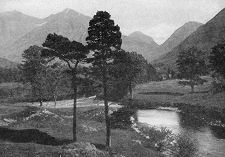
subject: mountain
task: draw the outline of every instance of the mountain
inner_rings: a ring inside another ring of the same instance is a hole
[[[198,22],[188,22],[176,30],[175,31],[163,44],[159,46],[159,47],[152,55],[152,63],[155,63],[155,59],[157,62],[157,59],[161,57],[163,55],[169,52],[175,47],[177,46],[183,41],[192,33],[197,30],[197,28],[201,26],[202,24]]]
[[[175,31],[160,47],[161,52],[162,54],[170,51],[175,47],[177,46],[183,41],[191,34],[199,28],[202,24],[203,23],[195,22],[188,22],[186,23]]]
[[[127,36],[122,36],[122,48],[127,51],[136,51],[136,52],[141,54],[149,61],[150,61],[152,57],[151,57],[153,52],[154,52],[158,49],[159,45],[153,40],[153,38],[142,33],[143,32],[136,31]]]
[[[40,23],[35,27],[24,35],[19,38],[13,42],[8,42],[4,47],[0,48],[0,56],[8,59],[15,62],[21,62],[22,58],[21,54],[22,54],[25,49],[29,48],[29,46],[36,45],[40,46],[44,42],[46,38],[49,33],[56,33],[63,36],[67,37],[71,40],[75,40],[80,42],[85,43],[85,39],[87,35],[88,26],[89,26],[90,17],[86,16],[75,11],[71,9],[66,9],[56,14],[53,14],[41,20],[42,23]],[[158,46],[152,38],[140,32],[135,32],[127,36],[122,36],[123,43],[121,47],[128,51],[135,51],[141,54],[148,59],[151,58],[151,53],[156,50]]]
[[[147,35],[146,35],[143,33],[139,31],[134,31],[136,32],[131,33],[128,37],[132,38],[137,41],[144,42],[146,43],[154,46],[156,47],[160,46],[153,40],[153,38]]]
[[[87,35],[88,28],[91,17],[86,16],[75,11],[71,9],[66,9],[56,14],[53,14],[43,19],[39,19],[34,17],[28,16],[16,11],[3,13],[0,14],[0,19],[9,19],[3,21],[12,27],[5,27],[6,24],[0,25],[0,30],[5,30],[11,28],[8,34],[1,38],[0,39],[0,57],[8,59],[14,62],[21,62],[22,58],[21,53],[22,55],[23,51],[33,45],[41,46],[44,41],[49,33],[56,33],[63,36],[67,37],[71,40],[75,40],[80,42],[85,43],[85,39]],[[135,51],[140,54],[142,54],[149,62],[159,57],[160,55],[165,53],[180,43],[187,36],[196,29],[196,27],[201,24],[194,22],[189,22],[182,27],[177,30],[165,43],[159,46],[152,38],[139,31],[134,32],[127,36],[122,36],[122,48],[128,51]]]
[[[7,43],[13,42],[21,37],[30,31],[41,23],[42,23],[42,20],[34,17],[29,16],[17,11],[12,11],[10,12],[0,13],[0,35],[1,33],[0,40],[0,45],[3,45]]]
[[[210,52],[212,47],[216,45],[218,43],[224,43],[225,41],[225,8],[218,13],[218,14],[205,24],[201,26],[194,32],[190,35],[182,42],[168,53],[162,56],[153,63],[160,65],[160,64],[165,66],[163,67],[170,67],[174,68],[176,67],[176,63],[177,57],[180,51],[183,51],[191,47],[195,46],[199,49],[205,52],[205,57],[207,57],[208,56]]]
[[[22,58],[21,53],[22,55],[23,51],[33,45],[37,45],[40,46],[44,42],[46,38],[49,33],[55,33],[67,37],[71,40],[75,40],[84,43],[87,35],[87,29],[89,24],[90,18],[90,17],[81,14],[73,10],[69,9],[65,9],[65,10],[59,13],[50,15],[50,16],[42,20],[42,23],[40,24],[32,30],[21,37],[14,42],[7,45],[1,50],[0,51],[0,56],[3,56],[8,59],[12,61],[19,62],[21,62]]]

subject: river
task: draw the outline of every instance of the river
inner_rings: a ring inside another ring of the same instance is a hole
[[[225,155],[225,129],[221,127],[213,127],[207,124],[203,121],[195,118],[193,117],[189,117],[184,113],[174,110],[152,109],[151,109],[149,110],[137,110],[135,115],[137,122],[144,123],[148,124],[150,127],[154,127],[158,128],[165,127],[171,130],[173,134],[187,135],[192,139],[196,141],[197,151],[197,156],[200,157],[224,157]]]

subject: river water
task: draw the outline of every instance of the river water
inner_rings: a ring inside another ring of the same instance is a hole
[[[212,127],[206,124],[200,120],[192,117],[189,117],[183,113],[173,110],[152,109],[150,110],[138,110],[136,113],[136,118],[138,122],[147,124],[151,127],[161,128],[162,127],[166,127],[166,128],[171,130],[173,134],[188,135],[190,138],[195,140],[197,144],[197,156],[200,157],[225,157],[225,129],[221,127]]]

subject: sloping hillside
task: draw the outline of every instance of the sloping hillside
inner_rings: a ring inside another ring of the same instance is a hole
[[[10,12],[0,13],[0,35],[1,33],[0,40],[0,46],[5,44],[7,43],[11,43],[18,39],[36,27],[42,23],[42,21],[41,19],[29,16],[17,11],[14,11]]]
[[[47,18],[43,20],[46,22],[44,22],[37,27],[36,27],[31,31],[26,34],[14,42],[12,43],[8,43],[8,45],[0,51],[0,55],[5,57],[11,60],[16,62],[20,62],[22,57],[21,55],[25,49],[29,48],[29,46],[36,45],[40,46],[44,41],[49,33],[56,33],[67,37],[72,40],[75,40],[83,43],[87,34],[87,29],[90,18],[74,11],[72,10],[67,9],[57,14],[51,15]]]
[[[199,28],[202,24],[203,23],[193,22],[188,22],[186,23],[175,31],[160,47],[160,51],[162,52],[159,52],[163,54],[170,51],[175,47],[177,46],[183,41],[192,33],[198,29],[196,28]]]
[[[145,35],[137,36],[137,35],[132,34],[128,36],[123,36],[122,39],[122,48],[127,51],[134,51],[138,53],[143,55],[148,61],[151,61],[152,59],[152,54],[157,50],[159,46],[156,44],[152,38]],[[141,37],[143,36],[143,38]]]
[[[213,18],[205,24],[201,26],[176,47],[173,50],[159,58],[153,63],[160,64],[164,64],[164,67],[170,67],[174,68],[176,67],[176,63],[177,57],[179,52],[189,48],[195,46],[199,49],[205,52],[205,56],[207,57],[211,50],[211,48],[217,44],[225,41],[225,9],[221,11]]]

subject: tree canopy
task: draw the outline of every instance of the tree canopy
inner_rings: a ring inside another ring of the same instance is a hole
[[[192,47],[188,49],[179,53],[177,62],[177,66],[179,74],[178,74],[180,78],[186,79],[188,81],[180,81],[179,83],[183,85],[190,85],[193,93],[194,90],[194,86],[198,84],[201,84],[205,82],[204,80],[199,77],[206,72],[206,65],[204,60],[202,57],[202,52],[195,47]]]
[[[217,44],[217,45],[213,47],[209,57],[209,61],[211,65],[212,69],[213,70],[217,73],[221,75],[224,79],[225,77],[225,44]]]

